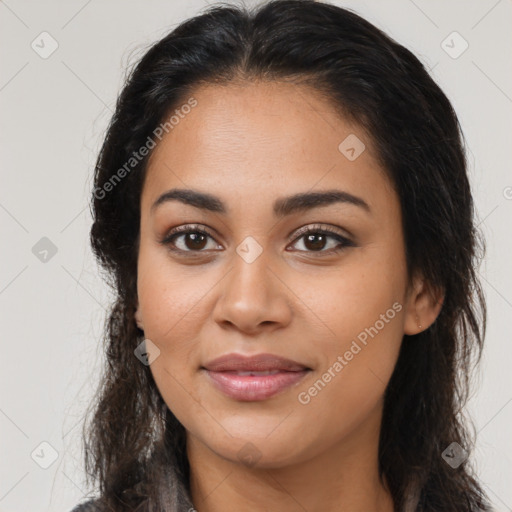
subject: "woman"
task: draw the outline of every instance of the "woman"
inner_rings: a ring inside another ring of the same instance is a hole
[[[106,330],[107,366],[86,436],[85,469],[99,484],[101,496],[74,510],[214,511],[227,510],[466,511],[491,510],[469,462],[473,440],[458,412],[465,404],[474,355],[481,357],[487,309],[475,271],[484,246],[476,226],[460,125],[449,101],[415,56],[356,14],[339,7],[309,0],[276,0],[252,10],[220,5],[181,24],[146,53],[129,77],[120,97],[96,165],[91,242],[97,259],[109,274],[116,296]]]

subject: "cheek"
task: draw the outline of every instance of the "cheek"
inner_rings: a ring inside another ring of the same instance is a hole
[[[403,301],[404,271],[401,267],[399,258],[395,261],[382,250],[374,246],[354,262],[340,270],[339,274],[323,282],[321,286],[313,288],[304,285],[297,293],[307,297],[303,300],[322,321],[318,333],[325,333],[318,342],[325,356],[323,366],[319,370],[318,380],[313,383],[313,387],[300,389],[307,394],[302,403],[307,400],[313,418],[319,417],[326,421],[333,416],[343,422],[356,422],[364,417],[380,399],[395,367],[403,336]]]
[[[198,316],[198,304],[205,293],[196,287],[190,286],[186,278],[178,272],[171,272],[169,263],[159,264],[157,257],[145,259],[143,252],[139,261],[139,276],[138,285],[139,303],[144,323],[144,335],[155,344],[160,352],[150,367],[157,385],[165,401],[169,406],[169,399],[181,401],[179,384],[194,367],[199,364],[197,360],[197,338],[196,331],[203,322]]]
[[[327,356],[325,365],[318,369],[314,379],[296,391],[299,411],[306,422],[311,423],[313,417],[315,425],[322,425],[324,441],[328,444],[344,438],[352,432],[356,432],[374,410],[381,405],[384,393],[395,367],[402,339],[402,313],[391,306],[382,310],[387,323],[379,318],[361,323],[361,319],[354,319],[349,316],[339,317],[333,329],[338,335],[335,344],[324,344],[324,352]],[[361,327],[365,322],[368,327]],[[369,319],[374,316],[366,314]],[[349,333],[355,333],[352,337]]]
[[[169,339],[183,340],[183,330],[196,320],[199,309],[199,304],[207,291],[208,281],[206,274],[203,279],[197,279],[197,271],[195,272],[196,278],[188,271],[186,266],[179,266],[172,263],[169,256],[162,249],[141,248],[138,265],[138,294],[140,307],[144,321],[145,334],[149,337],[153,336],[155,340],[164,343]]]
[[[188,418],[201,417],[202,411],[198,407],[196,394],[190,383],[199,364],[198,335],[200,327],[204,322],[201,313],[207,292],[205,280],[194,280],[188,277],[185,269],[178,269],[158,254],[150,255],[141,251],[139,262],[139,276],[138,284],[139,302],[144,321],[144,336],[156,344],[160,352],[158,356],[149,367],[157,387],[164,401],[183,425],[187,428],[193,428],[188,422]]]
[[[333,347],[339,350],[341,346],[378,322],[378,327],[382,325],[381,316],[390,310],[385,320],[390,320],[381,331],[389,334],[391,339],[400,339],[400,321],[395,317],[400,316],[396,310],[402,305],[405,282],[403,269],[398,261],[393,262],[374,246],[352,260],[327,276],[317,280],[315,286],[311,285],[312,280],[308,278],[294,277],[293,291],[309,309],[312,319],[318,319],[318,334],[323,336],[325,340],[331,340]],[[395,303],[399,304],[393,309]]]

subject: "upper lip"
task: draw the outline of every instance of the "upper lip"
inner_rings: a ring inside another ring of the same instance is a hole
[[[207,362],[203,367],[208,370],[217,372],[224,371],[260,371],[273,370],[296,371],[311,370],[307,366],[292,360],[288,359],[272,354],[264,353],[251,356],[246,356],[235,353],[230,353]]]

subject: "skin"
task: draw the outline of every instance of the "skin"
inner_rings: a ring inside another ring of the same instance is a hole
[[[377,457],[384,391],[394,369],[404,334],[415,334],[431,325],[441,309],[442,297],[432,297],[420,276],[408,282],[399,200],[374,153],[370,139],[361,128],[340,117],[326,100],[308,87],[279,82],[254,82],[239,84],[202,86],[193,92],[198,104],[166,134],[151,155],[141,198],[141,221],[136,322],[160,351],[150,368],[163,399],[187,430],[187,448],[191,469],[191,496],[198,512],[250,510],[392,512],[393,504],[385,482],[379,482]],[[249,355],[266,352],[293,359],[313,369],[301,382],[264,401],[237,401],[213,387],[200,367],[213,358],[233,352]],[[295,212],[282,219],[275,218],[271,207],[276,199],[297,193],[341,189],[361,198],[370,206],[371,212],[346,202]],[[298,394],[307,391],[349,348],[360,332],[374,325],[396,302],[402,307],[368,343],[307,404],[299,403]],[[225,203],[228,214],[204,211],[178,201],[165,202],[152,213],[151,206],[161,194],[174,187],[212,193]],[[158,243],[173,227],[196,223],[213,234],[199,246],[184,234],[173,240],[181,255]],[[341,245],[332,235],[315,244],[294,235],[301,226],[327,226],[354,242],[336,254],[331,250]],[[339,143],[354,133],[367,147],[353,162],[338,150]],[[249,264],[235,250],[249,236],[255,239],[263,252]],[[245,452],[253,457],[249,462],[240,455]]]

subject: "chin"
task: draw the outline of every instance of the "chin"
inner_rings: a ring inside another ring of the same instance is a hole
[[[249,468],[266,469],[286,467],[307,458],[302,446],[297,443],[298,434],[290,433],[285,437],[276,433],[269,435],[267,429],[259,435],[255,434],[248,435],[238,435],[232,431],[233,437],[227,435],[221,439],[213,439],[209,437],[205,443],[217,455],[229,461]]]

